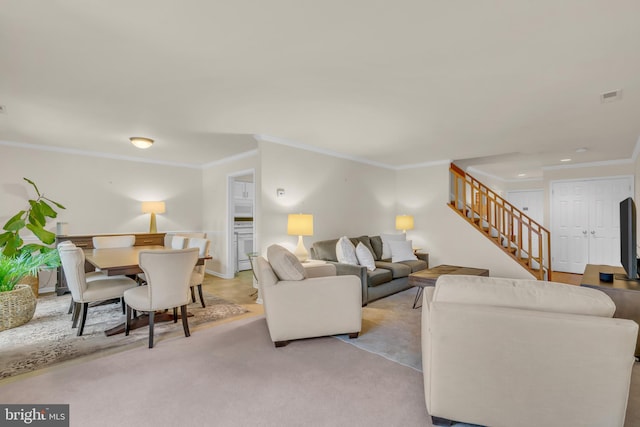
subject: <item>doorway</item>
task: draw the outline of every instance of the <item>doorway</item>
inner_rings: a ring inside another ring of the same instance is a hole
[[[256,245],[254,220],[255,206],[255,175],[254,170],[247,170],[228,175],[228,242],[227,273],[231,278],[241,271],[251,270],[248,254],[254,253]]]
[[[619,202],[633,195],[633,176],[585,180],[572,180],[551,182],[552,263],[554,270],[571,273],[583,274],[586,264],[620,265]]]

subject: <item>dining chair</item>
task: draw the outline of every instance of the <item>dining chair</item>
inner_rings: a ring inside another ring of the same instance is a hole
[[[96,249],[113,248],[130,247],[134,246],[135,242],[135,235],[117,235],[115,236],[95,236],[92,238],[93,246]]]
[[[170,237],[169,246],[172,249],[184,249],[187,238],[183,236],[174,235]],[[142,285],[146,283],[146,277],[144,273],[137,273],[137,279],[138,283]]]
[[[88,281],[84,270],[85,266],[85,258],[83,250],[73,245],[61,245],[58,249],[62,265],[67,281],[68,288],[71,291],[74,307],[72,319],[72,329],[78,327],[77,336],[82,336],[86,320],[89,303],[114,299],[123,297],[125,291],[130,288],[137,287],[135,280],[122,276],[114,276],[108,279],[96,278]],[[78,326],[78,321],[80,317],[80,325]]]
[[[154,316],[156,310],[174,309],[174,323],[177,322],[176,307],[180,307],[183,327],[186,338],[190,336],[187,317],[187,305],[189,301],[189,295],[188,291],[191,273],[198,259],[198,248],[189,248],[178,250],[142,250],[139,254],[139,265],[145,274],[147,281],[147,286],[140,286],[126,290],[124,294],[126,309],[126,318],[125,335],[129,335],[133,310],[147,312],[149,321],[149,348],[153,348],[154,328]]]
[[[205,301],[203,296],[202,285],[205,274],[205,264],[201,265],[196,265],[193,270],[190,281],[190,289],[192,302],[196,302],[195,293],[195,286],[197,286],[202,308],[206,307]],[[199,238],[189,238],[187,244],[187,248],[198,248],[199,252],[199,257],[203,257],[208,256],[210,247],[210,240]]]

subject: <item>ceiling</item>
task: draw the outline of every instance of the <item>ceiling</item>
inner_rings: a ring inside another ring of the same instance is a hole
[[[562,158],[571,158],[573,163],[630,159],[640,135],[640,2],[633,0],[495,1],[271,0],[267,1],[157,0],[0,0],[0,106],[0,142],[53,146],[117,156],[201,166],[257,148],[255,135],[395,168],[445,160],[461,160],[463,164],[508,180],[523,172],[527,178],[541,177],[541,167],[559,165]],[[155,138],[155,145],[142,152],[127,141],[132,135]],[[622,97],[612,102],[601,102],[601,93],[622,89]]]

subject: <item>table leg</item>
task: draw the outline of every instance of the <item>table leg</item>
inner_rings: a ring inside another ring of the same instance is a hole
[[[423,290],[424,288],[420,286],[418,286],[418,288],[416,296],[414,300],[413,307],[413,309],[416,309],[421,307],[423,305],[417,306],[417,304],[421,297],[423,293]]]

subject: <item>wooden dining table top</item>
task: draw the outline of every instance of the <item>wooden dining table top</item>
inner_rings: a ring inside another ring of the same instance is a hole
[[[136,246],[121,248],[84,249],[84,252],[86,261],[93,266],[105,272],[108,276],[117,275],[131,275],[141,273],[142,269],[138,266],[139,260],[139,252],[145,250],[171,250],[170,248],[159,245],[153,245],[149,246]],[[198,258],[196,265],[202,265],[207,259],[211,259],[211,256],[207,256]]]

